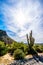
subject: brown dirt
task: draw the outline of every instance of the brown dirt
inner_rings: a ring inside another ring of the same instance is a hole
[[[29,55],[28,55],[24,58],[28,59],[33,57],[31,54]]]
[[[33,57],[31,54],[29,55],[28,55],[24,58],[28,59]],[[43,53],[38,53],[39,57],[40,56],[42,55],[43,57]]]
[[[0,65],[4,64],[2,65],[9,65],[12,61],[13,63],[14,58],[8,53],[7,54],[1,57],[0,58]]]
[[[39,53],[37,54],[41,56],[42,55],[43,57],[43,53]]]

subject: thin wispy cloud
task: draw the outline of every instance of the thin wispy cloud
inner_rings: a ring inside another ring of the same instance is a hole
[[[23,41],[26,42],[26,34],[28,33],[29,34],[32,29],[33,33],[34,38],[35,36],[36,41],[34,42],[43,42],[43,13],[42,2],[39,0],[8,0],[0,2],[2,3],[1,6],[1,12],[3,15],[3,20],[1,17],[1,20],[5,22],[2,22],[5,24],[6,28],[7,34],[15,40],[19,41]],[[9,31],[10,31],[10,32],[9,33]]]

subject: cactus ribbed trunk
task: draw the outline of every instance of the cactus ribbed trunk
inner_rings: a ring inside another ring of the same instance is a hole
[[[34,41],[35,41],[33,37],[32,36],[32,30],[31,30],[29,38],[28,39],[28,34],[26,35],[27,37],[27,41],[29,49],[31,50],[33,45],[34,45]]]

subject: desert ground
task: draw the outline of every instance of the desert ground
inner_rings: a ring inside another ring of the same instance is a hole
[[[14,59],[8,52],[7,54],[1,57],[0,58],[0,65],[43,65],[43,53],[38,53],[39,57],[38,58],[34,55],[35,56],[29,55],[28,54],[25,58],[25,60],[14,60]]]

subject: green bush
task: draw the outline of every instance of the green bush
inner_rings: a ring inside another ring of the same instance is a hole
[[[43,45],[39,44],[36,44],[34,47],[35,50],[40,53],[43,52]]]
[[[18,45],[20,45],[16,42],[14,42],[10,45],[12,46],[8,46],[8,52],[11,53],[12,56],[14,52],[17,48],[18,50]]]
[[[38,46],[36,49],[37,52],[41,53],[42,51],[40,47]]]
[[[8,47],[10,53],[13,54],[16,49],[20,49],[26,54],[28,54],[28,46],[25,44],[21,42],[21,43],[14,42],[12,43],[10,48]]]
[[[2,43],[0,40],[0,56],[2,56],[7,53],[8,50],[3,41]]]
[[[43,44],[41,47],[41,51],[43,52]]]
[[[26,54],[28,54],[28,45],[27,45],[23,43],[19,43],[20,45],[19,49],[20,49]]]
[[[31,48],[30,51],[33,56],[34,54],[38,55],[36,50],[33,48]]]
[[[16,59],[24,59],[25,54],[24,54],[22,50],[18,49],[16,49],[13,54],[15,60]]]

